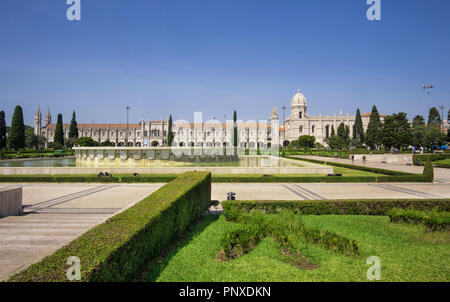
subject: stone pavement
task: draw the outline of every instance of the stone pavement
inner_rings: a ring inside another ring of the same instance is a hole
[[[360,161],[355,160],[355,165],[368,166],[366,167],[379,168],[386,169],[419,174],[423,173],[423,167],[408,165],[393,164],[381,163],[363,163]],[[446,183],[450,184],[450,169],[440,168],[435,167],[434,170],[435,179],[435,183]],[[294,155],[291,157],[310,158],[308,159],[320,160],[330,162],[336,162],[348,164],[352,164],[352,161],[349,159],[338,159],[318,156],[304,155]]]
[[[25,216],[12,216],[0,219],[0,281],[6,280],[8,276],[47,256],[79,236],[94,226],[100,224],[108,218],[134,204],[158,189],[163,184],[116,185],[82,184],[4,184],[0,187],[6,187],[23,186],[23,203],[25,207]]]

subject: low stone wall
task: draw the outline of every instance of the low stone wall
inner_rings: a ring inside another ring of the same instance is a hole
[[[131,174],[135,173],[144,174],[181,174],[190,171],[207,171],[216,174],[328,174],[333,173],[333,168],[319,165],[308,165],[304,167],[99,167],[95,168],[85,167],[22,167],[0,168],[0,175],[60,175],[69,174],[74,175],[97,174],[101,172],[108,172],[114,175],[117,174]]]
[[[413,162],[413,156],[410,154],[355,154],[355,161],[358,162],[362,162],[362,159],[364,155],[366,159],[366,162],[371,163],[380,163],[401,164],[412,164]]]
[[[15,216],[23,214],[22,205],[22,188],[14,188],[12,189],[0,189],[0,217]]]

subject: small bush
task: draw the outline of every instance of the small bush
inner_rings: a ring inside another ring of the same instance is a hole
[[[329,249],[348,255],[359,255],[359,243],[330,231],[324,231],[305,226],[303,222],[295,217],[293,212],[288,210],[284,210],[279,213],[279,217],[273,218],[258,211],[254,211],[250,214],[245,214],[241,212],[236,212],[233,208],[227,207],[224,210],[226,220],[244,224],[243,228],[227,232],[222,239],[221,244],[226,259],[231,259],[242,256],[250,251],[264,238],[269,236],[274,238],[277,241],[281,248],[289,250],[291,255],[296,255],[296,250],[292,242],[292,237],[303,236],[308,243],[317,244]],[[233,214],[227,213],[229,210]]]
[[[387,214],[389,217],[391,222],[398,223],[398,222],[415,223],[421,223],[425,225],[429,231],[446,231],[450,230],[450,212],[440,212],[435,209],[431,211],[420,211],[405,209],[401,209],[395,208],[390,210]]]
[[[446,153],[442,154],[429,154],[413,155],[413,164],[415,165],[419,165],[419,158],[421,162],[421,165],[424,165],[429,159],[432,163],[433,162],[441,160],[450,159],[450,155],[449,153]]]
[[[429,182],[433,182],[434,178],[434,171],[433,167],[431,163],[431,159],[429,157],[423,171],[423,176],[426,177]]]

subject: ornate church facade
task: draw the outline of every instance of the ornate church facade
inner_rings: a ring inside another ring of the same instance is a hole
[[[297,139],[302,135],[310,135],[315,137],[317,142],[326,145],[325,141],[331,134],[332,125],[336,132],[341,122],[352,130],[355,123],[356,116],[347,114],[343,116],[342,109],[338,115],[324,115],[320,114],[315,116],[309,116],[307,108],[307,100],[299,89],[291,101],[291,111],[290,115],[280,127],[280,139],[285,147],[290,142]],[[361,114],[364,131],[366,131],[370,120],[371,112]],[[387,115],[380,114],[381,123]]]
[[[286,146],[303,135],[313,135],[318,142],[326,146],[325,139],[331,135],[331,130],[334,125],[335,132],[341,123],[352,128],[355,122],[355,116],[345,115],[341,111],[339,115],[326,115],[310,116],[307,109],[308,107],[307,100],[302,93],[298,90],[291,101],[291,112],[284,122],[280,123],[277,108],[273,108],[268,122],[237,122],[239,146],[243,148],[270,147],[275,144]],[[78,124],[79,137],[89,137],[100,143],[108,141],[117,146],[134,146],[138,147],[149,146],[155,147],[162,146],[167,146],[168,122],[164,120],[150,121],[143,120],[137,124]],[[216,120],[198,124],[190,123],[173,123],[174,146],[231,146],[233,141],[233,123],[222,123]],[[43,125],[39,105],[35,114],[34,135],[42,135],[46,140],[47,144],[53,142],[56,128],[56,124],[52,124],[52,118],[49,108],[46,112]],[[366,130],[370,119],[370,113],[361,114],[364,130]],[[64,139],[69,139],[69,132],[70,124],[63,124]],[[381,120],[383,123],[385,115],[380,115]]]

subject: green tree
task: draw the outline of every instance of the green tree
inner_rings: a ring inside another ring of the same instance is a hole
[[[358,107],[355,120],[355,124],[353,126],[353,133],[352,137],[353,139],[359,141],[362,145],[364,142],[364,133],[363,124],[361,116],[360,110]]]
[[[237,113],[238,112],[234,111],[233,116],[233,146],[236,147],[237,147],[238,143],[238,136],[237,119]]]
[[[450,143],[450,126],[447,131],[447,143]],[[447,120],[448,124],[450,124],[450,110],[449,108]]]
[[[336,135],[334,125],[332,125],[330,137],[335,136]]]
[[[424,116],[419,115],[416,115],[413,120],[412,125],[413,129],[415,127],[421,126],[425,126],[425,121],[423,117]]]
[[[13,116],[10,130],[8,140],[9,146],[10,148],[15,150],[22,149],[25,147],[25,127],[23,119],[23,112],[21,106],[16,106]]]
[[[424,125],[418,125],[412,128],[412,145],[413,145],[418,148],[422,147],[426,147],[427,143],[426,142],[426,135],[427,127]]]
[[[386,117],[382,131],[382,141],[385,148],[389,149],[393,147],[400,149],[405,148],[412,144],[412,132],[410,127],[409,122],[406,118],[407,114],[403,112]]]
[[[75,111],[73,111],[72,119],[71,122],[69,132],[69,138],[73,138],[77,139],[79,135],[78,130],[78,128],[77,124]]]
[[[367,131],[365,137],[365,141],[366,145],[370,147],[372,149],[378,148],[382,143],[382,125],[378,111],[376,106],[373,106],[369,122]]]
[[[63,123],[62,114],[58,114],[57,121],[54,138],[54,142],[57,144],[61,145],[61,147],[64,146],[64,138]]]
[[[432,127],[427,127],[425,134],[425,141],[426,147],[430,148],[430,149],[434,147],[439,147],[443,145],[446,142],[447,138],[445,132],[441,131],[440,127],[430,126]]]
[[[6,136],[6,126],[5,113],[4,111],[0,111],[0,150],[1,150],[5,149],[7,145]]]
[[[173,140],[174,140],[174,136],[172,128],[172,115],[169,116],[168,127],[168,146],[172,146]]]
[[[108,140],[105,141],[99,144],[101,146],[107,147],[111,147],[115,146],[115,143],[112,142]]]
[[[76,146],[87,147],[92,147],[100,145],[98,143],[98,142],[89,137],[79,137],[75,144]]]
[[[429,111],[428,124],[428,126],[433,126],[440,127],[442,122],[441,119],[438,109],[436,107],[432,107]]]
[[[298,143],[298,147],[301,148],[307,149],[312,148],[314,148],[315,141],[315,137],[314,136],[304,135],[302,136],[300,136],[297,141]]]

